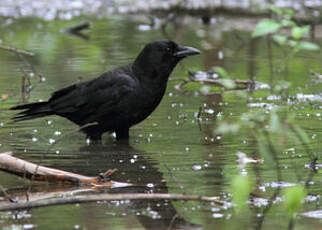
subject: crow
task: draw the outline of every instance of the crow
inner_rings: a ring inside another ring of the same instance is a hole
[[[9,108],[12,110],[23,110],[12,118],[15,122],[37,118],[52,115],[56,115],[64,117],[80,126],[80,130],[86,134],[87,138],[94,141],[100,141],[104,132],[116,132],[116,140],[129,139],[129,128],[134,125],[142,121],[152,113],[159,104],[165,92],[169,76],[179,61],[188,56],[193,55],[200,54],[199,50],[191,47],[179,45],[173,41],[164,39],[153,41],[145,46],[133,63],[115,69],[104,73],[97,78],[85,82],[77,83],[54,92],[48,101],[20,105]]]

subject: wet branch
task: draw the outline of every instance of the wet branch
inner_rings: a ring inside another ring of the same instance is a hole
[[[175,86],[175,89],[182,91],[184,86],[185,85],[189,83],[195,82],[205,84],[217,86],[221,87],[225,87],[226,86],[222,83],[221,79],[199,79],[191,77],[187,78],[171,78],[168,80],[175,81],[180,81],[182,82]],[[237,86],[233,89],[246,89],[250,86],[254,84],[255,84],[255,82],[251,80],[246,80],[234,79],[236,80],[231,79],[232,83],[233,83]]]
[[[31,52],[15,48],[16,47],[12,47],[0,45],[0,49],[4,50],[18,54],[21,54],[29,56],[34,56],[35,54]]]
[[[101,186],[112,187],[117,184],[127,186],[131,186],[131,184],[125,183],[121,183],[109,180],[108,176],[109,177],[112,171],[114,172],[116,170],[110,170],[103,174],[99,176],[95,177],[91,177],[60,170],[43,166],[26,161],[13,156],[11,152],[0,153],[0,170],[20,177],[38,181],[54,182],[59,183],[75,184],[77,185],[90,184],[94,186]]]
[[[148,193],[128,193],[124,194],[99,194],[78,196],[65,198],[58,198],[42,200],[30,201],[31,202],[16,203],[8,204],[0,206],[0,211],[4,211],[34,208],[51,206],[56,205],[60,205],[80,203],[85,203],[101,201],[129,200],[174,200],[191,201],[214,202],[219,205],[223,205],[223,203],[217,199],[219,197],[210,197],[195,195],[170,194],[164,193],[156,193],[152,194]]]

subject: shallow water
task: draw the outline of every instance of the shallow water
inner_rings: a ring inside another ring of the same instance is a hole
[[[117,168],[118,172],[113,176],[113,180],[136,183],[143,186],[109,190],[112,192],[166,192],[218,196],[227,201],[231,195],[231,178],[239,173],[236,153],[240,150],[250,156],[258,151],[255,142],[247,136],[248,130],[242,130],[238,137],[220,136],[213,134],[219,120],[226,119],[234,122],[239,119],[240,114],[250,109],[255,110],[280,105],[280,99],[269,89],[259,89],[249,94],[247,99],[241,99],[237,92],[220,92],[205,96],[196,91],[201,86],[194,84],[187,86],[187,93],[173,89],[177,82],[169,81],[167,92],[159,107],[148,119],[132,128],[130,132],[130,146],[116,143],[113,137],[105,134],[102,146],[87,145],[84,135],[78,132],[76,126],[63,118],[50,117],[17,123],[10,122],[13,112],[5,109],[20,103],[46,100],[53,91],[78,81],[90,79],[105,71],[132,61],[145,43],[155,39],[168,37],[180,43],[202,49],[202,55],[188,58],[177,66],[171,77],[187,77],[189,70],[206,71],[217,65],[225,67],[234,78],[245,79],[252,78],[273,86],[280,80],[286,80],[292,83],[289,93],[294,100],[291,112],[296,114],[296,120],[312,139],[311,148],[315,154],[321,154],[321,84],[310,75],[310,70],[321,73],[321,53],[302,53],[285,63],[285,55],[280,48],[272,46],[272,50],[268,50],[266,40],[251,40],[250,31],[240,29],[250,27],[248,23],[241,20],[235,29],[228,26],[223,18],[218,18],[216,23],[205,26],[197,18],[178,18],[174,24],[167,25],[165,33],[157,24],[155,28],[147,25],[148,21],[145,17],[115,15],[100,20],[86,17],[75,18],[71,21],[60,20],[48,22],[30,18],[14,20],[0,19],[4,22],[0,29],[0,39],[3,44],[22,48],[36,53],[35,57],[28,59],[42,76],[41,82],[35,72],[30,80],[33,88],[29,94],[21,93],[22,69],[30,73],[30,68],[14,55],[0,50],[0,95],[5,95],[5,100],[0,101],[0,152],[13,151],[16,156],[48,166],[93,176],[112,168]],[[232,218],[233,209],[212,204],[195,202],[163,202],[124,201],[120,202],[103,202],[42,208],[21,212],[4,212],[0,214],[0,226],[5,229],[163,229],[184,227],[188,229],[218,229],[251,228],[256,222],[257,208],[252,209],[243,219]],[[244,172],[256,178],[257,184],[269,194],[279,186],[287,186],[306,180],[311,170],[305,166],[311,161],[302,147],[294,144],[279,154],[283,182],[278,185],[275,170],[266,162],[258,166],[247,165]],[[302,212],[321,210],[320,200],[322,176],[319,169],[312,179],[309,190],[312,200],[304,205]],[[277,229],[286,228],[288,220],[282,205],[277,205],[265,218],[263,229]],[[28,188],[28,182],[0,172],[1,187],[12,189],[18,188],[24,190]],[[67,27],[89,20],[93,23],[91,30],[84,32],[88,40],[62,32]],[[295,229],[318,229],[321,225],[321,218],[311,218],[304,215],[297,217]],[[53,191],[52,186],[37,184],[35,191]],[[201,121],[196,118],[200,107],[202,108]],[[268,59],[270,51],[274,58]],[[321,38],[316,41],[321,44]]]

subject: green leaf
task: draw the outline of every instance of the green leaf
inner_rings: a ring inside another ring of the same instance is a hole
[[[273,158],[272,154],[270,150],[267,142],[262,133],[258,133],[258,135],[256,137],[258,147],[260,155],[261,155],[263,159],[264,157],[264,161],[268,163],[268,165],[274,166],[275,164],[275,162]]]
[[[270,117],[270,131],[275,132],[280,132],[282,130],[282,126],[280,120],[280,119],[275,109],[274,108],[271,112]]]
[[[291,20],[285,19],[284,18],[281,22],[282,26],[285,27],[293,27],[297,26],[295,22]]]
[[[274,20],[270,19],[263,19],[256,25],[255,29],[252,34],[252,37],[258,37],[270,34],[272,34],[276,32],[280,29],[282,25]]]
[[[233,201],[236,205],[235,209],[237,213],[243,212],[247,206],[247,201],[252,188],[252,184],[250,178],[246,175],[238,175],[234,177],[232,181],[232,189]]]
[[[310,143],[310,140],[308,136],[304,130],[297,125],[296,124],[292,124],[292,127],[293,129],[296,133],[300,139],[303,143],[308,144]]]
[[[302,35],[305,35],[310,30],[310,26],[304,26],[302,27],[296,27],[292,28],[292,37],[297,40],[298,40],[304,36]]]
[[[235,82],[233,80],[229,79],[218,79],[217,82],[221,83],[225,88],[230,89],[234,89],[236,86]]]
[[[223,68],[219,66],[216,66],[212,68],[213,71],[219,74],[219,76],[224,77],[222,78],[228,77],[228,75],[227,71]]]
[[[294,186],[292,187],[287,188],[284,190],[285,200],[285,206],[286,210],[289,214],[292,217],[295,213],[299,211],[301,207],[301,203],[304,198],[305,198],[307,193],[304,187],[302,186]]]
[[[277,15],[280,16],[283,14],[283,10],[280,8],[274,5],[269,5],[269,9]]]
[[[296,47],[301,50],[314,51],[316,51],[320,49],[320,47],[316,44],[309,42],[305,41],[301,41],[300,43],[299,41]]]
[[[289,19],[293,17],[294,13],[294,10],[289,8],[285,8],[283,12],[283,14],[284,18],[285,18]]]
[[[286,43],[287,39],[287,37],[283,35],[279,35],[277,34],[273,36],[273,40],[279,44],[280,45],[284,45]]]
[[[209,93],[211,91],[211,87],[206,85],[204,85],[200,88],[200,92],[205,93]]]
[[[221,122],[215,131],[215,134],[219,134],[232,133],[237,133],[240,127],[238,124],[230,124],[225,122]]]

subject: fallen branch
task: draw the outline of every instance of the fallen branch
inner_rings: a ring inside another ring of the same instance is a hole
[[[187,84],[188,83],[195,82],[205,84],[213,85],[221,87],[225,87],[225,85],[223,84],[221,79],[198,79],[192,77],[188,78],[171,78],[168,80],[177,81],[183,81],[174,87],[178,90],[183,90],[183,86]],[[251,80],[242,80],[236,79],[234,80],[230,80],[237,86],[233,89],[246,89],[250,86],[254,84],[255,84],[255,82]]]
[[[146,193],[128,193],[124,194],[105,194],[89,195],[72,197],[64,198],[58,198],[45,200],[41,200],[28,202],[7,204],[7,205],[0,206],[0,211],[5,211],[34,208],[57,205],[73,204],[78,203],[84,203],[102,201],[128,200],[172,200],[193,201],[214,202],[219,205],[223,205],[223,201],[219,201],[218,197],[212,197],[193,195],[172,194],[160,193],[156,193],[152,194]]]
[[[132,184],[127,183],[123,183],[109,180],[108,176],[116,170],[110,170],[103,174],[99,176],[95,177],[91,177],[60,170],[43,166],[26,161],[12,156],[12,152],[0,153],[0,170],[25,178],[31,179],[37,181],[42,181],[71,184],[84,185],[102,186],[109,187],[120,187],[131,186]]]
[[[90,24],[89,22],[85,22],[83,23],[75,26],[69,27],[70,28],[66,29],[66,32],[73,33],[78,33],[82,31],[83,30],[88,29],[90,28]]]
[[[35,54],[31,52],[15,48],[16,47],[12,47],[0,45],[0,49],[16,53],[17,54],[21,54],[30,56],[34,56]]]

